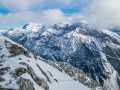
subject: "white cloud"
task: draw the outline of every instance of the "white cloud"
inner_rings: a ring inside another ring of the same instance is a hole
[[[73,0],[58,0],[58,2],[65,3],[66,5],[70,4]],[[54,1],[55,0],[53,0],[53,1]]]
[[[28,10],[32,8],[36,7],[36,6],[41,4],[43,0],[0,0],[0,5],[4,7],[5,8],[6,8],[11,11],[18,11],[16,10],[23,11]]]
[[[44,11],[41,19],[42,19],[42,21],[44,21],[44,23],[48,23],[48,24],[55,24],[56,23],[66,22],[68,21],[67,18],[62,11],[58,9],[50,9],[50,10],[46,10]],[[45,20],[45,21],[44,20]]]
[[[56,23],[69,22],[71,23],[76,22],[82,22],[80,21],[86,22],[86,21],[90,24],[100,29],[107,28],[107,29],[110,28],[119,27],[120,29],[120,0],[83,0],[75,0],[77,1],[71,0],[0,0],[0,7],[3,7],[11,11],[9,12],[12,12],[6,15],[0,14],[0,23],[3,24],[8,24],[25,23],[31,22],[38,23],[52,24]],[[81,9],[83,7],[83,11],[82,15],[81,15],[81,13],[74,14],[69,17],[66,17],[63,12],[59,9],[55,9],[41,10],[46,8],[45,7],[45,6],[53,8],[57,7],[58,8],[69,8],[74,7],[79,8],[79,4]],[[35,12],[31,9],[39,8],[37,7],[41,7],[37,10],[40,10],[40,12]],[[55,5],[55,7],[53,6],[51,5]],[[85,5],[87,5],[88,6],[83,6]],[[85,15],[86,16],[82,16],[83,15]],[[88,4],[89,2],[89,6]]]
[[[86,15],[87,17],[87,21],[91,24],[95,26],[100,29],[103,28],[101,29],[105,28],[109,28],[120,27],[120,0],[92,0],[88,7],[87,6],[84,12],[84,13],[88,15]]]
[[[89,2],[91,0],[75,0],[77,1],[71,0],[0,0],[0,7],[3,7],[11,11],[23,11],[32,9],[37,8],[42,8],[40,7],[45,8],[46,5],[50,7],[52,7],[56,6],[57,8],[60,7],[66,7],[64,6],[75,7],[76,6],[81,7],[81,5],[83,5]]]
[[[23,23],[27,23],[32,22],[37,23],[52,24],[64,22],[67,22],[68,21],[67,17],[65,17],[64,13],[59,9],[48,9],[50,10],[46,10],[41,12],[35,12],[27,11],[23,12],[11,13],[7,15],[0,14],[0,23],[3,24],[12,24]]]
[[[82,22],[87,23],[86,18],[86,17],[79,14],[74,14],[72,15],[68,18],[70,23],[78,23]]]
[[[55,4],[60,5],[58,4],[66,5],[70,4],[73,0],[0,0],[0,6],[1,6],[11,11],[24,11],[34,9],[34,8],[43,6],[47,4],[50,6],[49,4],[57,5]]]

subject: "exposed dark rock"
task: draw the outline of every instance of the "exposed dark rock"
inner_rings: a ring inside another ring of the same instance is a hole
[[[37,57],[34,53],[34,57],[37,61]]]
[[[10,69],[10,67],[3,67],[5,68],[1,68],[0,71],[5,71]]]
[[[25,24],[22,28],[22,29],[26,29],[29,24]]]
[[[3,66],[3,64],[0,64],[0,66]]]
[[[0,77],[0,82],[1,82],[5,81],[5,79]]]
[[[49,87],[47,83],[44,79],[37,76],[32,68],[32,66],[31,68],[28,64],[24,62],[20,62],[20,64],[25,65],[27,68],[28,75],[29,73],[33,79],[37,84],[45,89],[45,90],[49,90]]]
[[[0,70],[0,76],[5,74],[4,73],[4,72]]]
[[[11,45],[12,43],[6,40],[5,41],[5,46]]]
[[[20,54],[22,54],[30,58],[31,58],[31,57],[27,51],[24,51],[26,50],[21,47],[17,45],[13,44],[12,43],[7,41],[8,40],[5,40],[5,44],[7,48],[10,52],[12,55],[10,57],[16,56]],[[8,45],[9,45],[9,46],[8,47]]]
[[[29,60],[26,61],[31,62]]]
[[[26,69],[22,67],[20,67],[16,69],[15,70],[14,76],[17,77],[15,76],[20,76],[25,73],[26,73]]]
[[[28,79],[23,78],[21,77],[19,81],[17,83],[20,85],[19,90],[35,90],[34,87],[33,83]]]
[[[6,73],[4,72],[10,69],[10,67],[3,67],[5,68],[1,68],[0,71],[0,75],[4,75]]]
[[[1,58],[1,59],[6,55],[2,54],[4,55],[0,56]]]
[[[1,60],[0,63],[2,63],[6,60]]]
[[[53,77],[52,73],[48,71],[48,73],[49,73],[51,77]]]
[[[0,48],[1,51],[3,49],[1,48]]]
[[[57,78],[56,80],[55,78],[54,81],[58,82]]]
[[[52,83],[49,78],[48,76],[41,68],[38,64],[36,64],[42,73],[47,79],[48,82]]]
[[[20,54],[22,54],[28,57],[32,57],[28,54],[28,52],[23,49],[23,48],[13,44],[10,48],[10,53],[14,54],[11,56],[16,56]]]
[[[17,90],[17,89],[5,88],[0,88],[0,90]]]
[[[19,58],[19,60],[22,60],[22,58]]]
[[[5,84],[6,86],[12,83],[12,82],[11,78],[7,84]]]
[[[115,49],[114,48],[109,46],[108,44],[104,49],[104,51],[106,54],[106,56],[108,60],[110,63],[119,74],[120,76],[120,49],[119,48]]]

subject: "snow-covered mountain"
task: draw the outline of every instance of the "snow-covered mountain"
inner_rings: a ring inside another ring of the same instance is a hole
[[[120,28],[112,28],[114,29],[109,29],[111,30],[119,35],[120,35]]]
[[[43,61],[41,59],[29,52],[21,46],[10,40],[2,36],[0,36],[0,90],[92,90],[75,81],[71,78],[59,71]]]
[[[86,74],[93,79],[99,84],[105,88],[105,90],[119,90],[120,84],[120,77],[119,79],[120,73],[120,36],[113,32],[108,30],[96,30],[95,28],[88,25],[84,23],[66,24],[56,24],[47,28],[45,25],[38,24],[34,24],[30,23],[31,24],[27,24],[23,27],[14,29],[15,30],[10,31],[6,31],[2,32],[2,35],[6,36],[18,43],[22,44],[25,47],[32,52],[41,57],[48,60],[52,60],[56,62],[67,62],[83,71]]]
[[[112,31],[116,33],[119,35],[120,35],[120,30],[118,30],[114,31],[116,30]]]

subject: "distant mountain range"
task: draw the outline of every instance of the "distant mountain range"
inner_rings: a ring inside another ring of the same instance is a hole
[[[119,90],[120,84],[120,36],[117,34],[111,31],[107,30],[98,30],[93,27],[88,25],[88,24],[83,23],[65,24],[56,24],[52,26],[47,26],[39,24],[35,24],[31,23],[30,24],[26,24],[25,26],[11,30],[2,30],[0,31],[1,35],[5,36],[22,45],[30,51],[39,56],[49,61],[45,61],[50,64],[51,64],[52,61],[54,61],[52,65],[56,68],[60,68],[66,71],[65,73],[71,77],[69,68],[72,67],[78,68],[78,69],[84,71],[82,72],[92,80],[90,81],[96,82],[98,83],[93,85],[94,86],[98,87],[99,85],[103,87],[106,90]],[[59,62],[63,64],[54,64],[55,61],[55,63]],[[76,72],[74,72],[75,68],[72,73],[76,75]],[[91,83],[87,86],[91,87]],[[64,68],[69,67],[68,70]],[[77,80],[81,82],[83,81],[79,80]],[[49,60],[52,60],[50,63]],[[80,72],[79,73],[77,73],[78,76]],[[79,78],[75,78],[73,79],[77,79]],[[68,64],[64,64],[67,63],[69,63]],[[69,65],[70,62],[71,65]],[[75,75],[71,75],[74,76],[76,76]]]

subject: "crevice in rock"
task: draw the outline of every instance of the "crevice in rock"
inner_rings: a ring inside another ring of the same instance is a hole
[[[30,60],[26,60],[29,62],[30,62]]]
[[[1,60],[5,55],[4,54],[0,56]]]
[[[47,74],[44,72],[38,64],[36,64],[42,73],[47,79],[48,82],[51,83],[52,83],[49,78]]]
[[[47,72],[49,73],[51,77],[53,77],[52,73],[49,71]]]

